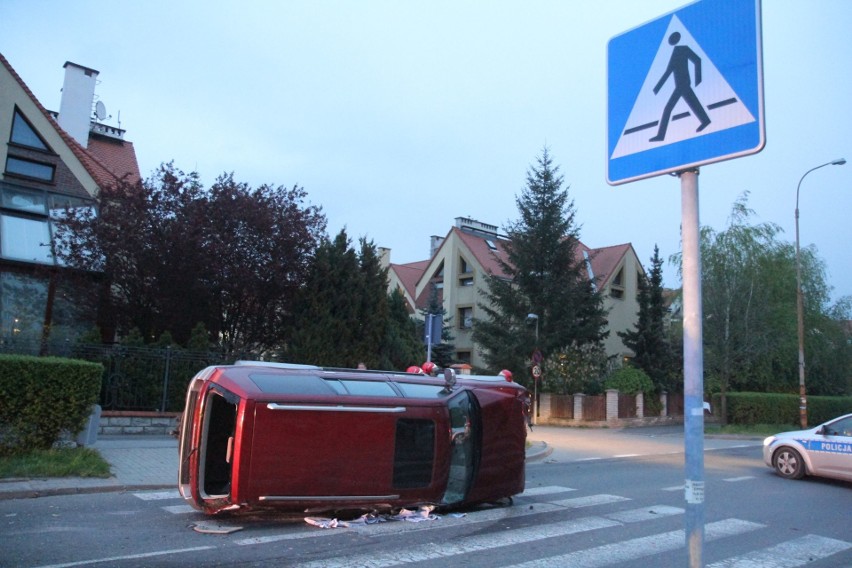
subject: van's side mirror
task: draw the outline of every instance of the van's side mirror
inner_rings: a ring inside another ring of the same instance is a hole
[[[454,369],[450,368],[445,368],[444,370],[445,388],[448,392],[453,390],[456,383],[456,375]]]

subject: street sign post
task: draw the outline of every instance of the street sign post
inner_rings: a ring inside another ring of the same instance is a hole
[[[681,181],[682,211],[681,229],[682,243],[685,467],[685,534],[689,568],[703,568],[704,514],[705,487],[704,460],[703,344],[698,173],[699,166],[759,152],[765,145],[763,102],[760,0],[701,0],[611,39],[608,48],[608,110],[607,183],[616,185],[667,173],[676,173]]]
[[[760,0],[701,0],[610,39],[608,46],[608,113],[607,182],[616,185],[758,152],[765,146],[760,13]]]

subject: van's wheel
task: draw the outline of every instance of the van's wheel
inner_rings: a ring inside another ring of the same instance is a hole
[[[774,468],[779,475],[785,478],[792,479],[799,479],[803,477],[805,472],[804,463],[799,453],[795,449],[784,447],[775,452],[773,459]]]

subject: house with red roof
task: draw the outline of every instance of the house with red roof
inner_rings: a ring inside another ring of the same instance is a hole
[[[64,288],[63,268],[53,254],[52,237],[54,233],[53,221],[68,207],[93,207],[101,189],[122,180],[136,182],[141,180],[133,144],[124,139],[124,131],[101,122],[106,118],[103,105],[94,98],[98,71],[70,62],[64,63],[65,74],[59,113],[48,111],[37,99],[6,58],[0,53],[0,132],[5,137],[0,145],[0,238],[0,342],[40,342],[44,329],[49,329],[53,340],[70,338],[93,325],[93,314],[79,313],[70,290]]]
[[[485,365],[482,354],[472,339],[473,320],[484,316],[480,307],[487,282],[485,276],[490,274],[505,277],[498,259],[505,254],[506,236],[499,234],[498,227],[465,217],[457,217],[454,225],[445,236],[431,236],[430,259],[407,264],[394,264],[390,262],[390,249],[382,249],[384,263],[388,268],[389,290],[400,289],[407,302],[410,313],[419,315],[419,310],[427,306],[432,289],[436,289],[453,329],[456,361],[482,369]],[[633,356],[616,333],[634,328],[639,308],[637,298],[638,280],[646,275],[631,243],[595,248],[591,248],[581,242],[576,254],[582,255],[589,277],[604,297],[604,306],[608,313],[609,336],[605,343],[607,354],[621,358]]]

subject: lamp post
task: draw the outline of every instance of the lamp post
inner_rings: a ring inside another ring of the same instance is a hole
[[[804,333],[804,321],[803,298],[801,279],[800,244],[799,231],[799,193],[802,182],[807,175],[816,170],[831,165],[844,165],[847,161],[843,158],[819,165],[810,169],[801,177],[797,187],[796,198],[795,221],[796,253],[797,302],[798,363],[799,384],[800,396],[800,421],[802,430],[807,428],[807,402],[805,382]]]
[[[539,404],[537,387],[538,385],[539,377],[535,375],[535,370],[541,362],[533,360],[533,379],[534,391],[533,396],[532,423],[537,425],[537,418],[539,411]],[[539,333],[539,316],[534,313],[529,313],[527,316],[527,322],[534,320],[535,322],[535,341],[536,345],[534,350],[533,357],[538,353]]]

